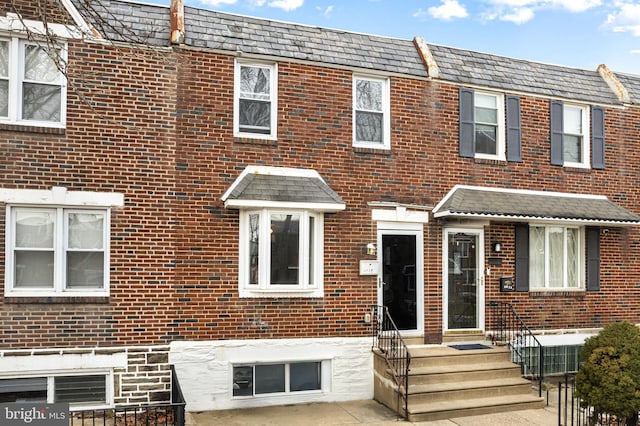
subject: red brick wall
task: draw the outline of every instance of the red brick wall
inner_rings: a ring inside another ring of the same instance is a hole
[[[438,82],[391,78],[392,149],[389,153],[352,148],[352,72],[315,66],[279,63],[278,142],[239,140],[233,138],[233,57],[196,51],[131,55],[107,46],[78,44],[70,49],[73,88],[69,93],[68,124],[64,134],[0,131],[2,187],[44,189],[56,185],[75,190],[124,192],[125,206],[112,212],[111,263],[111,298],[103,303],[1,303],[0,320],[6,333],[1,347],[89,346],[162,343],[175,339],[223,339],[369,335],[363,316],[376,301],[376,277],[357,275],[364,246],[377,238],[368,201],[388,201],[433,206],[456,184],[602,194],[639,213],[636,136],[640,125],[639,110],[606,109],[607,170],[568,169],[549,165],[549,100],[522,96],[523,163],[464,159],[458,156],[458,88]],[[346,211],[325,215],[324,298],[238,298],[238,211],[225,209],[219,198],[247,165],[315,168],[347,203]],[[602,291],[574,296],[559,294],[544,297],[538,293],[499,294],[498,277],[513,274],[513,226],[493,223],[486,231],[486,254],[492,256],[489,244],[498,237],[503,245],[502,266],[493,266],[486,287],[486,299],[513,301],[532,328],[594,327],[622,318],[638,323],[638,232],[635,228],[613,229],[602,237]],[[424,233],[425,273],[425,333],[437,337],[442,331],[442,223],[432,218]]]

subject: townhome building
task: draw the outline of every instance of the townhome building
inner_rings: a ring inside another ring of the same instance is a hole
[[[64,0],[47,6],[47,16],[29,2],[1,2],[0,35],[2,82],[0,109],[0,182],[3,295],[0,306],[3,335],[0,348],[0,402],[12,402],[26,398],[68,402],[76,409],[169,401],[174,367],[190,411],[373,398],[374,388],[372,341],[378,306],[385,307],[406,341],[438,345],[457,335],[479,340],[494,331],[491,305],[508,302],[537,334],[579,343],[608,323],[624,320],[640,323],[640,173],[640,76],[617,73],[602,65],[596,70],[583,70],[431,44],[419,36],[405,40],[267,20],[188,7],[175,0],[170,7],[119,0]]]

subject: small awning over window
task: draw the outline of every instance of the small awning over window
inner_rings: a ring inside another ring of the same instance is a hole
[[[453,188],[433,210],[434,218],[467,218],[488,219],[498,221],[506,221],[569,222],[586,225],[622,226],[629,225],[640,225],[640,216],[637,215],[610,201],[607,197],[587,194],[577,194],[549,192],[466,186],[459,185]]]
[[[272,167],[248,166],[229,188],[221,198],[226,208],[293,208],[327,212],[337,212],[345,209],[345,202],[329,187],[315,170]]]

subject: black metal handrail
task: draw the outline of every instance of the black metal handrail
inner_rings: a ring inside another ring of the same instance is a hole
[[[538,382],[539,396],[542,396],[542,385],[544,377],[544,366],[545,362],[544,355],[544,348],[540,342],[518,314],[510,303],[493,301],[487,304],[492,310],[493,326],[489,332],[492,342],[496,345],[509,345],[512,355],[512,361],[520,365],[522,375]]]
[[[185,408],[186,404],[173,365],[171,365],[171,403],[146,405],[134,405],[118,406],[114,408],[87,410],[72,410],[70,413],[70,426],[84,426],[88,425],[97,426],[143,426],[185,426]]]
[[[389,314],[387,306],[373,306],[372,311],[374,324],[373,331],[373,347],[378,350],[383,354],[390,372],[398,388],[398,398],[403,398],[404,412],[405,419],[408,415],[408,378],[411,359],[408,348],[392,318]]]

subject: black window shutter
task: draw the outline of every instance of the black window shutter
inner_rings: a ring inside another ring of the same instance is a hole
[[[459,155],[462,157],[469,157],[473,158],[475,154],[475,147],[474,104],[474,91],[470,89],[460,88],[459,93]]]
[[[528,224],[515,224],[515,283],[516,291],[524,292],[529,291],[529,228]]]
[[[587,227],[586,230],[587,258],[587,291],[600,291],[600,228],[596,227]]]
[[[592,124],[592,167],[595,169],[605,169],[605,141],[604,118],[605,112],[603,107],[597,106],[592,106],[591,118]]]
[[[522,162],[521,143],[521,130],[520,107],[520,98],[517,96],[506,96],[506,131],[507,153],[507,160],[509,161]]]
[[[551,164],[556,165],[563,165],[563,102],[552,100],[550,103],[550,133],[551,142],[550,140],[551,152]]]

